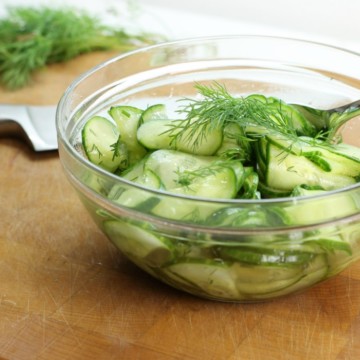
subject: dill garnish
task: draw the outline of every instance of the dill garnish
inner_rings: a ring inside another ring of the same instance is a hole
[[[67,61],[81,54],[95,51],[116,50],[123,52],[145,45],[154,43],[160,40],[160,37],[153,34],[143,33],[137,35],[127,33],[123,28],[116,29],[102,24],[99,19],[88,14],[84,11],[77,10],[70,8],[59,9],[47,7],[19,7],[9,7],[5,18],[0,19],[0,81],[7,89],[18,89],[28,84],[34,71],[52,63]]]
[[[197,83],[195,87],[201,96],[201,99],[183,98],[179,100],[187,103],[179,109],[178,113],[185,115],[185,119],[182,121],[174,122],[174,126],[168,131],[169,135],[175,144],[180,138],[183,141],[194,141],[193,137],[201,135],[197,141],[201,141],[206,137],[206,133],[214,129],[219,128],[223,129],[228,123],[238,123],[241,127],[242,133],[239,139],[243,144],[251,140],[255,137],[266,135],[270,133],[282,134],[287,138],[297,139],[296,130],[289,116],[281,110],[281,101],[278,107],[270,106],[265,102],[261,101],[257,98],[250,97],[235,97],[230,94],[223,85],[214,82],[214,86],[205,86]],[[250,130],[256,126],[256,131]]]

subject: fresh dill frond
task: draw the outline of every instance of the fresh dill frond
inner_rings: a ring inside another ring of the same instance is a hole
[[[128,33],[122,28],[116,29],[105,25],[97,18],[85,12],[71,8],[37,7],[9,7],[5,18],[0,19],[0,81],[7,89],[18,89],[28,84],[31,79],[33,72],[49,64],[67,61],[81,54],[95,51],[116,50],[122,52],[160,41],[160,36],[154,34],[142,33],[137,35]]]
[[[119,136],[116,142],[110,145],[111,151],[112,149],[113,155],[112,160],[116,159],[115,158],[120,156],[121,142],[121,137]]]
[[[98,157],[99,159],[103,157],[103,153],[101,151],[98,146],[95,145],[97,144],[93,144],[92,149],[91,147],[91,152],[93,153],[97,153],[98,155]]]
[[[112,160],[113,162],[116,158],[120,158],[120,161],[118,167],[121,171],[122,170],[128,167],[128,162],[129,158],[128,149],[126,145],[126,144],[121,141],[121,136],[119,136],[116,142],[110,145],[110,147],[113,153]]]
[[[291,119],[287,118],[287,115],[281,111],[281,107],[276,108],[261,101],[256,98],[248,97],[235,97],[231,95],[223,85],[215,82],[213,86],[205,86],[197,83],[195,87],[201,97],[200,99],[190,98],[183,98],[178,101],[186,103],[178,109],[178,113],[184,115],[184,120],[175,122],[169,131],[169,135],[174,143],[180,139],[183,141],[194,141],[192,137],[199,136],[199,141],[203,141],[201,137],[206,137],[206,133],[212,129],[217,128],[223,129],[228,124],[233,122],[239,124],[243,130],[243,135],[242,140],[246,141],[272,133],[281,134],[288,138],[297,138],[296,131],[291,125]],[[252,128],[257,129],[252,132]]]

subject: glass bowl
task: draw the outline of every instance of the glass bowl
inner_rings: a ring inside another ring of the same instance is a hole
[[[64,94],[58,106],[57,125],[60,159],[69,180],[97,224],[117,248],[139,267],[156,278],[173,287],[200,297],[222,301],[245,302],[264,301],[304,290],[335,275],[360,258],[360,185],[358,184],[319,196],[256,200],[218,200],[172,194],[159,190],[153,190],[111,174],[89,162],[83,154],[81,147],[81,128],[91,116],[106,113],[110,106],[122,104],[143,108],[154,103],[166,103],[170,112],[175,109],[179,98],[197,96],[193,83],[209,84],[215,81],[225,85],[230,93],[240,95],[255,93],[278,97],[287,102],[303,104],[320,108],[331,108],[360,98],[360,56],[355,53],[320,44],[285,38],[254,36],[231,36],[182,40],[149,47],[118,56],[97,66],[74,81]],[[360,137],[358,131],[352,140],[356,142]],[[113,193],[120,193],[126,196],[116,197]]]

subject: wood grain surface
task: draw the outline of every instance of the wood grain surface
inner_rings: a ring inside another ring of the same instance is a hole
[[[338,276],[304,293],[265,303],[253,304],[220,303],[196,298],[171,288],[143,273],[122,256],[97,229],[64,176],[57,153],[35,154],[26,145],[15,139],[0,139],[0,358],[12,360],[45,359],[55,360],[98,359],[163,359],[227,360],[248,359],[261,360],[360,359],[360,262]],[[26,88],[15,92],[0,91],[0,102],[43,104],[55,104],[71,81],[81,72],[114,54],[102,54],[85,55],[66,64],[52,66],[37,73],[32,84]]]

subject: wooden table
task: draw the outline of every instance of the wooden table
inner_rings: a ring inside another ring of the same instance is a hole
[[[52,360],[77,359],[178,359],[221,360],[253,359],[257,360],[322,359],[360,359],[360,262],[338,276],[304,293],[261,304],[236,304],[207,301],[177,291],[149,277],[124,258],[98,230],[86,212],[64,176],[57,153],[35,154],[25,144],[13,139],[0,139],[0,359],[40,359]],[[66,64],[53,66],[36,74],[33,85],[15,92],[0,91],[1,102],[44,104],[55,104],[67,85],[81,72],[112,55],[103,53],[84,56]]]

